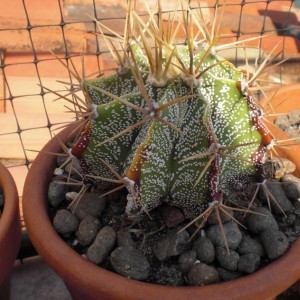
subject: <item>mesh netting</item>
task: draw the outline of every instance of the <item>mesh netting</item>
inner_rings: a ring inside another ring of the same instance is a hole
[[[79,74],[96,76],[100,73],[115,67],[106,45],[100,35],[94,35],[98,30],[94,17],[119,34],[123,34],[126,10],[126,1],[119,0],[107,2],[98,0],[50,0],[44,1],[16,0],[2,5],[0,28],[0,51],[1,55],[0,70],[0,161],[10,169],[16,180],[21,195],[24,181],[30,164],[44,144],[60,130],[61,126],[73,120],[76,116],[65,108],[69,102],[65,99],[54,101],[57,97],[52,91],[67,96],[73,88],[74,76],[49,50],[54,52],[66,66],[76,69]],[[265,39],[255,40],[246,52],[253,64],[258,53],[261,57],[264,50],[267,54],[277,45],[277,61],[299,53],[297,35],[299,31],[298,12],[293,1],[250,1],[228,0],[223,15],[221,27],[223,34],[219,42],[224,42],[265,35]],[[219,1],[200,1],[208,25],[216,9],[223,4]],[[276,68],[272,76],[279,81],[297,81],[297,72],[286,77],[282,70],[287,68],[287,63]],[[236,64],[244,63],[244,50],[234,49],[224,54]],[[163,8],[166,18],[178,1],[163,1]],[[142,0],[135,2],[142,14],[145,10]],[[199,6],[199,1],[188,1],[192,10]],[[107,29],[107,35],[112,33]],[[81,57],[84,52],[84,61]],[[148,1],[150,6],[152,1]],[[258,50],[258,45],[262,50]]]

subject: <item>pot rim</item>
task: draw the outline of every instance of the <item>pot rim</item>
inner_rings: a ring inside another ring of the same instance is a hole
[[[300,264],[295,263],[300,261],[300,239],[298,239],[284,255],[254,273],[231,281],[199,287],[177,287],[165,286],[128,279],[93,264],[82,257],[65,243],[54,230],[47,214],[46,190],[53,173],[46,170],[54,170],[53,164],[55,157],[51,156],[46,152],[58,152],[60,147],[55,137],[48,142],[38,155],[31,167],[26,180],[23,195],[23,208],[25,223],[32,242],[40,254],[46,261],[64,280],[68,287],[79,285],[87,291],[91,291],[92,295],[96,295],[99,291],[104,299],[203,299],[230,299],[234,300],[247,299],[266,299],[279,294],[285,290],[300,278]],[[63,141],[71,138],[70,132],[75,128],[72,124],[58,134],[58,138]],[[289,159],[295,158],[295,151],[289,155]],[[300,171],[300,162],[297,167]]]

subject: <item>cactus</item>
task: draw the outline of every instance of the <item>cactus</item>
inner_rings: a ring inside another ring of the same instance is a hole
[[[222,203],[222,196],[253,182],[263,184],[265,180],[262,165],[267,153],[274,145],[274,139],[263,122],[262,113],[251,90],[272,53],[266,59],[254,74],[237,68],[231,63],[217,54],[219,49],[234,46],[239,43],[217,46],[220,25],[214,20],[211,32],[204,24],[201,12],[197,15],[187,7],[183,9],[183,22],[176,26],[174,18],[170,16],[168,21],[163,21],[162,10],[159,3],[157,22],[153,13],[149,12],[149,19],[146,24],[133,10],[129,1],[124,37],[120,37],[121,51],[116,51],[115,40],[103,35],[119,66],[115,74],[107,75],[94,79],[80,79],[80,86],[85,96],[88,116],[84,118],[84,127],[79,138],[69,153],[79,161],[83,174],[85,186],[97,185],[113,191],[126,187],[128,192],[126,213],[131,217],[136,217],[153,209],[164,202],[180,207],[188,218],[202,217],[211,212],[213,208],[232,209]],[[183,46],[175,42],[176,33],[181,26],[185,30],[187,41]],[[197,41],[193,35],[193,25],[197,26],[203,40]],[[103,25],[99,24],[100,32]]]

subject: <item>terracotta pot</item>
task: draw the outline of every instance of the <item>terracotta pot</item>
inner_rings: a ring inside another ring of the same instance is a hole
[[[9,299],[10,279],[10,273],[18,252],[20,246],[21,238],[21,229],[19,211],[19,206],[18,195],[15,183],[11,175],[7,169],[0,163],[0,186],[4,192],[5,198],[4,208],[2,214],[0,218],[0,299]]]
[[[53,270],[62,277],[74,299],[98,299],[135,300],[139,299],[148,300],[158,299],[187,300],[200,299],[221,300],[272,299],[285,290],[300,278],[300,238],[285,255],[255,273],[229,282],[200,287],[173,287],[151,284],[128,279],[101,268],[84,259],[64,242],[55,231],[49,219],[47,212],[47,202],[46,198],[48,185],[54,169],[56,160],[55,156],[46,153],[49,152],[60,152],[60,147],[56,139],[52,139],[43,149],[36,158],[28,174],[23,195],[23,208],[26,226],[31,239],[36,249]],[[59,139],[65,142],[70,138],[71,126],[59,134]],[[297,160],[296,153],[287,151],[293,161]],[[298,171],[300,167],[298,162]]]

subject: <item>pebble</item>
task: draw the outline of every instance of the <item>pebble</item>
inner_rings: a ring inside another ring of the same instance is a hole
[[[69,187],[69,191],[71,191],[75,192],[80,193],[84,185],[82,182],[82,178],[78,175],[73,175],[69,178],[72,178],[70,179],[75,181],[73,182],[77,182],[77,184],[71,185]]]
[[[264,168],[266,175],[267,178],[271,178],[280,179],[286,174],[293,173],[296,169],[296,168],[295,164],[291,161],[285,158],[281,157],[276,157],[278,158],[269,158],[264,164]]]
[[[287,128],[285,131],[285,133],[291,137],[292,138],[297,138],[297,141],[295,140],[296,143],[298,141],[299,144],[299,130],[298,128],[294,128],[290,127],[291,128]]]
[[[189,236],[188,231],[184,230],[180,232],[180,228],[178,229],[174,229],[168,232],[163,238],[158,241],[154,247],[154,253],[158,260],[162,261],[173,256],[176,256],[181,254],[185,252],[190,249],[189,240]]]
[[[98,233],[92,245],[88,248],[87,253],[87,259],[92,262],[96,264],[100,264],[102,262],[107,258],[115,243],[116,239],[116,233],[115,231],[112,227],[108,226],[104,226]]]
[[[77,159],[75,157],[72,161],[72,163],[68,163],[65,167],[65,169],[64,167],[66,173],[74,175],[79,174],[77,173],[81,174],[82,172],[81,168]]]
[[[59,176],[63,175],[64,173],[64,169],[58,168],[56,168],[53,173],[54,175]]]
[[[232,271],[236,271],[238,266],[239,256],[240,255],[236,252],[230,249],[228,254],[228,250],[222,247],[216,247],[216,256],[217,260],[222,267],[228,270]]]
[[[203,263],[209,264],[213,262],[215,258],[215,250],[213,244],[210,239],[206,238],[207,237],[202,236],[195,241],[192,248],[196,251],[197,255],[197,258]]]
[[[121,230],[117,232],[117,243],[119,247],[130,247],[135,248],[136,246],[135,242],[133,240],[130,232],[126,230]]]
[[[235,250],[237,249],[242,239],[242,233],[235,222],[231,221],[224,224],[223,225],[224,230],[229,249]],[[212,242],[216,247],[221,247],[226,248],[226,244],[222,232],[220,225],[213,225],[208,228],[207,232],[207,236]]]
[[[172,228],[182,223],[185,219],[185,217],[183,213],[179,208],[166,204],[162,204],[158,208],[164,223],[168,228]]]
[[[180,255],[178,260],[178,264],[180,269],[183,273],[187,273],[191,268],[196,261],[197,259],[197,254],[195,250],[190,250]]]
[[[226,223],[232,220],[233,215],[233,211],[231,210],[227,210],[225,211],[229,214],[225,214],[221,209],[219,212],[219,213],[222,223]],[[217,214],[215,210],[209,215],[208,220],[208,224],[213,225],[219,224],[219,222]]]
[[[283,214],[282,211],[286,213],[292,210],[293,206],[291,202],[286,195],[282,186],[282,184],[279,184],[278,181],[267,181],[266,185],[268,190],[268,191],[272,196],[269,195],[269,199],[271,207],[278,214]],[[265,191],[260,191],[259,194],[259,198],[266,203],[267,203],[267,196]],[[276,202],[274,200],[275,198]]]
[[[75,200],[78,195],[78,193],[73,191],[71,192],[67,192],[65,195],[66,200],[70,202],[74,200]]]
[[[55,229],[58,233],[64,234],[68,234],[76,231],[78,227],[79,223],[79,221],[76,216],[66,209],[60,209],[62,210],[58,210],[53,220],[53,225]]]
[[[241,272],[237,271],[230,271],[226,269],[220,267],[218,268],[217,269],[217,270],[221,279],[224,281],[227,281],[236,279],[242,276],[243,274]]]
[[[69,156],[63,155],[60,155],[56,156],[57,165],[60,166],[65,162],[68,157]]]
[[[262,247],[261,243],[247,235],[244,235],[240,244],[237,251],[238,251],[239,254],[246,254],[251,253],[261,256],[259,257],[263,257],[265,254],[265,252],[263,246]]]
[[[211,284],[215,283],[219,281],[219,274],[217,270],[213,267],[203,263],[197,262],[192,266],[192,267],[188,273],[187,278],[189,285],[196,286]]]
[[[88,215],[96,217],[100,217],[101,214],[106,206],[107,201],[105,197],[99,198],[99,194],[97,193],[87,193],[79,200],[78,204],[77,202],[73,202],[70,206],[71,211],[74,211],[74,214],[81,220]]]
[[[276,118],[274,123],[281,129],[284,131],[290,127],[290,123],[289,119],[287,115],[281,115]]]
[[[254,253],[248,253],[241,256],[238,262],[238,270],[241,272],[249,274],[253,273],[259,266],[260,262],[260,256]]]
[[[270,259],[274,259],[280,256],[285,253],[289,246],[289,243],[287,238],[285,234],[281,231],[274,229],[267,229],[261,233],[260,238],[264,247],[266,251],[267,255]]]
[[[55,181],[51,181],[48,188],[48,201],[52,207],[58,207],[62,202],[65,199],[65,195],[68,190],[68,186],[65,184],[61,182]]]
[[[300,110],[295,110],[297,109],[290,111],[289,114],[289,121],[291,125],[296,124],[298,124],[300,121]]]
[[[297,177],[291,174],[288,174],[283,177],[283,182],[282,186],[284,190],[287,197],[293,201],[298,201],[299,198],[300,200],[300,178]]]
[[[130,247],[118,247],[111,253],[110,257],[110,261],[113,268],[117,273],[126,277],[138,280],[145,280],[149,277],[150,266],[145,256],[138,250],[134,248]]]
[[[246,219],[247,223],[247,228],[254,234],[259,234],[265,230],[268,229],[277,229],[279,228],[277,223],[275,219],[271,213],[268,208],[263,207],[259,207],[252,210],[260,214],[250,213]]]
[[[86,216],[80,223],[78,229],[76,233],[78,240],[79,243],[84,246],[90,245],[94,240],[99,230],[101,225],[99,220],[96,218],[92,216]]]

